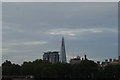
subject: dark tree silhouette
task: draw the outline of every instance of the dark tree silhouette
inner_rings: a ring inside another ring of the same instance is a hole
[[[103,80],[107,79],[106,80],[110,79],[115,80],[119,80],[120,76],[120,64],[114,65],[108,65],[103,68],[98,65],[98,64],[93,61],[89,60],[82,60],[81,63],[77,64],[70,64],[68,63],[64,64],[59,62],[54,64],[51,63],[45,60],[37,59],[36,60],[32,62],[28,61],[30,62],[23,62],[23,64],[21,65],[16,64],[12,64],[11,61],[6,60],[2,65],[2,71],[3,75],[19,75],[17,76],[22,75],[32,75],[36,78],[35,79],[46,78],[55,78],[59,79],[64,78],[70,78],[68,79],[78,78],[84,80],[84,79],[88,80],[92,79],[101,80],[99,79]]]

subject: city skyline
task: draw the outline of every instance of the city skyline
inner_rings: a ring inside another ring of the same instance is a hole
[[[89,59],[91,59],[95,61],[100,61],[111,58],[118,58],[118,7],[117,2],[109,3],[111,2],[105,3],[88,3],[90,2],[82,3],[83,2],[75,3],[68,3],[70,2],[64,3],[21,3],[17,2],[19,3],[3,3],[2,6],[3,9],[2,14],[3,12],[2,18],[3,18],[2,22],[3,30],[2,29],[3,35],[3,55],[3,62],[6,60],[11,60],[12,62],[21,64],[24,61],[32,61],[36,59],[42,59],[43,52],[46,51],[52,50],[53,51],[60,50],[61,44],[61,37],[64,36],[65,38],[66,45],[67,61],[69,61],[71,57],[79,56],[83,57],[81,56],[87,55]]]

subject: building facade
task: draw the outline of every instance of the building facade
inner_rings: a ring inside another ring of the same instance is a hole
[[[56,51],[52,51],[54,52],[48,51],[50,52],[44,52],[43,56],[43,60],[47,60],[52,63],[56,63],[59,62],[59,54],[58,53],[60,52]]]

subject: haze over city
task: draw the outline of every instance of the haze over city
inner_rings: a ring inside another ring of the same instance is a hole
[[[11,60],[12,62],[21,64],[24,61],[32,61],[36,59],[42,59],[43,52],[46,51],[60,51],[61,41],[62,36],[64,36],[65,40],[66,49],[67,61],[69,62],[70,58],[77,56],[81,56],[87,55],[89,59],[91,59],[95,61],[102,61],[106,59],[113,58],[113,59],[118,57],[118,7],[118,3],[116,2],[109,3],[111,2],[103,3],[105,2],[99,3],[88,3],[90,2],[85,3],[81,2],[75,3],[68,3],[70,2],[64,3],[61,2],[57,3],[32,3],[26,2],[28,3],[21,3],[18,2],[14,3],[2,3],[3,12],[2,17],[3,37],[2,35],[3,41],[3,54],[2,59],[3,57],[3,62],[6,60]]]

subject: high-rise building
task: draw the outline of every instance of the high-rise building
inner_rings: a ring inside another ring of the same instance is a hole
[[[65,46],[64,37],[62,37],[62,41],[60,54],[60,62],[63,63],[67,63],[66,57],[66,53]]]
[[[44,52],[43,56],[43,60],[47,60],[52,63],[56,63],[59,62],[59,54],[58,53],[60,52],[56,51],[52,52],[48,51],[50,52]]]

